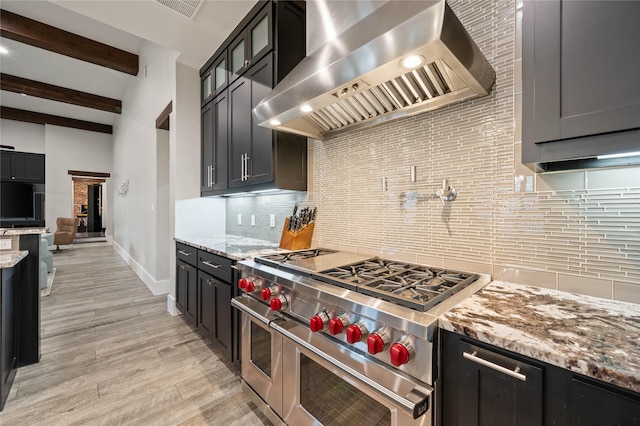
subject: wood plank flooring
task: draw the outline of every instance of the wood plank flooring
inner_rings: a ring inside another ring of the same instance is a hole
[[[57,269],[51,294],[41,298],[41,362],[19,369],[6,405],[0,416],[1,425],[247,425],[271,425],[268,421],[242,393],[239,376],[239,366],[222,361],[215,350],[204,341],[179,317],[173,317],[166,311],[166,295],[154,296],[109,244],[67,248],[53,257]]]

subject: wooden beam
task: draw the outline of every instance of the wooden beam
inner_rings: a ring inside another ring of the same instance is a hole
[[[169,118],[170,114],[172,111],[172,101],[169,102],[169,103],[156,119],[156,129],[170,130],[169,129]]]
[[[139,60],[137,55],[48,25],[4,10],[0,10],[0,35],[6,38],[88,62],[129,74],[134,76],[138,74]]]
[[[122,109],[122,101],[84,92],[40,82],[6,74],[0,72],[0,89],[13,92],[51,100],[105,111],[120,114]]]
[[[90,177],[101,178],[109,178],[111,173],[96,172],[82,171],[72,170],[68,170],[68,174],[74,176]],[[76,180],[74,179],[72,178],[72,180]]]
[[[84,130],[109,134],[113,134],[113,129],[111,125],[85,121],[63,117],[23,110],[2,106],[0,109],[0,118],[38,124],[48,124]]]

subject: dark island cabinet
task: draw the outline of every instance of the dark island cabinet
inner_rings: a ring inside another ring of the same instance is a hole
[[[0,306],[1,304],[0,317],[0,411],[2,411],[15,377],[16,372],[18,365],[18,298],[17,294],[20,281],[20,265],[12,268],[5,268],[1,269]]]
[[[587,426],[606,425],[640,425],[640,394],[580,375],[564,369],[450,332],[441,331],[440,380],[441,395],[439,405],[442,409],[437,424],[441,426],[510,425],[526,426],[531,425],[583,425]]]
[[[307,187],[307,140],[303,137],[285,134],[255,125],[251,111],[272,89],[305,55],[305,23],[306,7],[304,2],[294,1],[259,1],[201,70],[203,92],[202,99],[202,179],[201,196],[220,195],[248,191],[280,189],[305,191]]]
[[[637,76],[640,65],[640,55],[636,54],[640,37],[640,26],[637,21],[640,14],[640,1],[597,1],[555,0],[551,1],[525,1],[523,12],[523,120],[522,162],[537,170],[552,170],[585,166],[599,155],[640,151],[640,81]]]
[[[230,283],[221,281],[210,275],[199,270],[198,276],[199,306],[198,329],[201,335],[210,341],[221,350],[228,360],[232,360],[232,350],[233,346],[231,321],[232,317],[231,309],[232,287]]]
[[[1,165],[0,171],[2,181],[7,181],[29,183],[36,183],[41,184],[45,183],[45,154],[40,154],[0,150],[0,155]]]

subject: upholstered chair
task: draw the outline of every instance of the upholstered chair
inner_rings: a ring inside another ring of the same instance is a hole
[[[64,218],[60,217],[56,219],[57,229],[54,235],[54,240],[53,244],[56,245],[56,252],[60,252],[60,245],[67,245],[72,244],[75,238],[77,230],[79,218]]]

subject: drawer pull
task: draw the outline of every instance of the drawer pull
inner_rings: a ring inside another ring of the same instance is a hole
[[[178,253],[185,256],[189,256],[193,253],[186,252],[182,250],[178,250]]]
[[[221,267],[223,265],[218,265],[211,263],[208,261],[202,261],[202,263],[206,265],[215,269],[217,269]]]
[[[207,279],[207,282],[209,286],[211,286],[216,282],[212,279]]]
[[[466,352],[463,352],[463,356],[464,358],[482,365],[505,374],[522,381],[526,381],[526,376],[520,373],[520,368],[516,367],[514,371],[496,364],[484,359],[477,356],[477,352],[475,351],[470,354]]]

